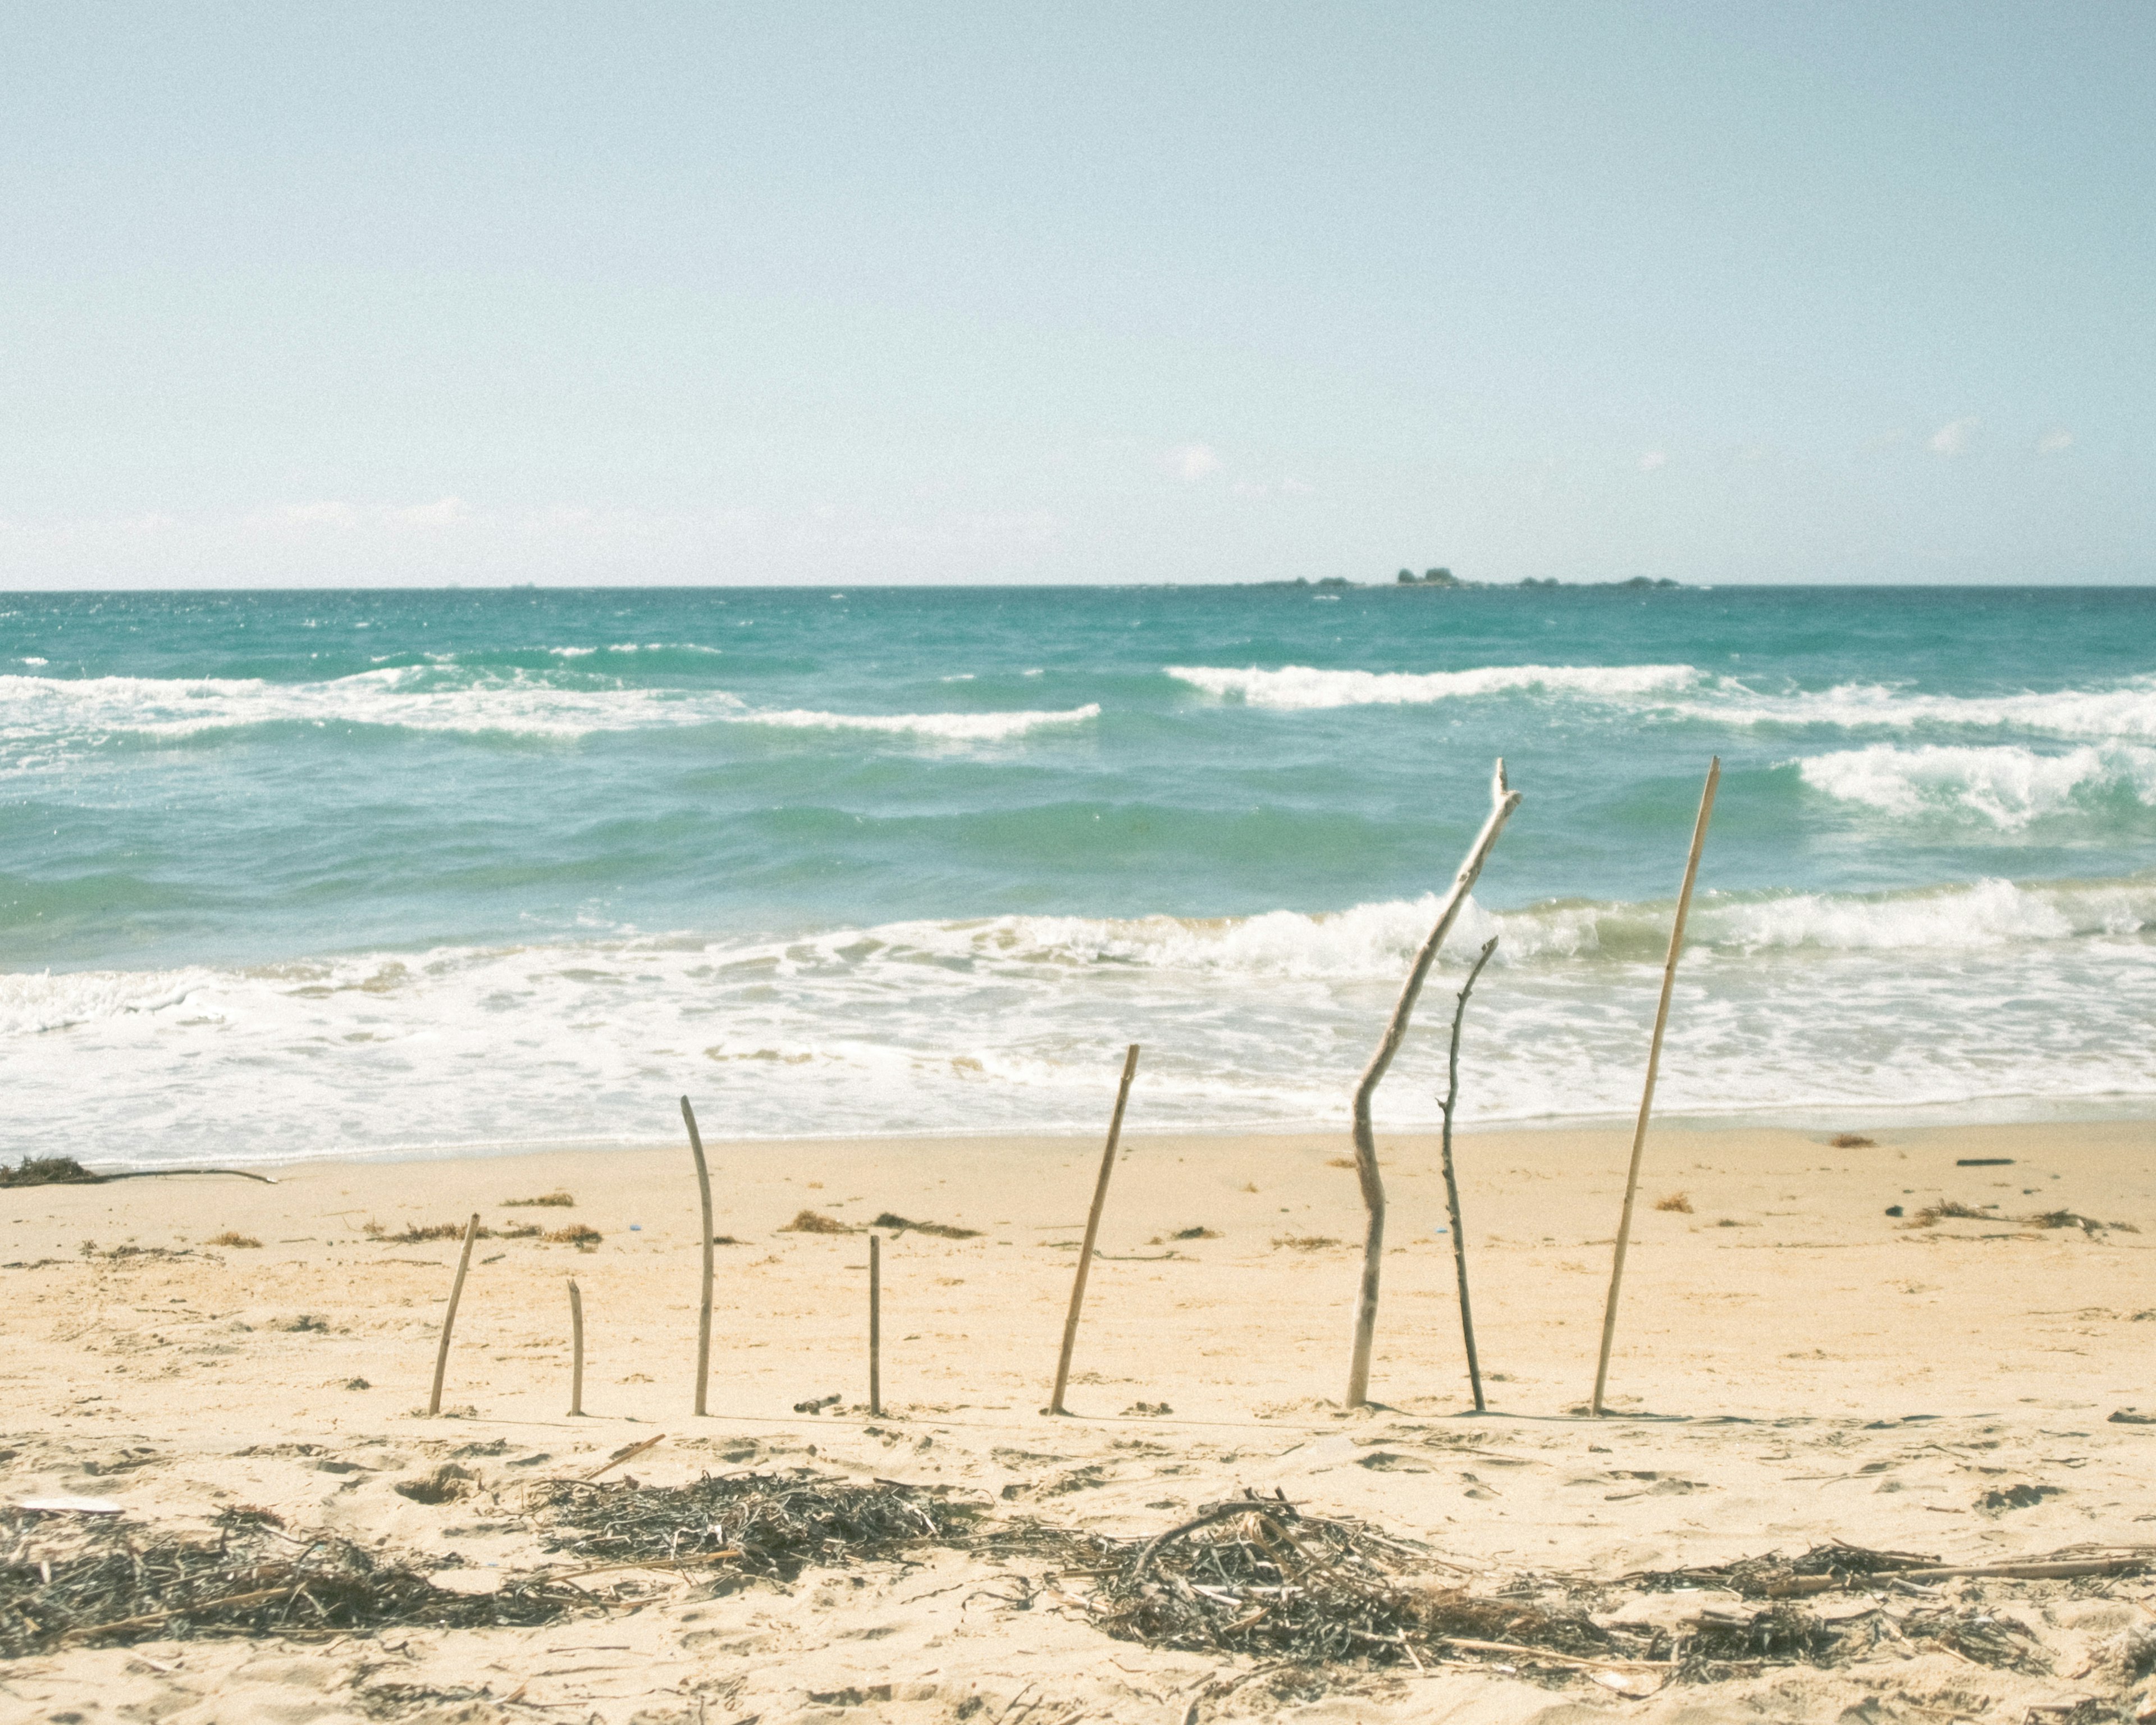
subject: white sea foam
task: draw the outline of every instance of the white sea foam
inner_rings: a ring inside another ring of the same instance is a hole
[[[1311,710],[1363,705],[1410,705],[1515,692],[1566,694],[1617,701],[1693,689],[1703,682],[1702,674],[1689,665],[1552,666],[1529,665],[1424,673],[1376,672],[1292,665],[1273,670],[1170,665],[1164,673],[1218,698],[1239,700],[1247,705],[1282,710]]]
[[[2013,731],[2065,739],[2156,739],[2156,677],[2143,676],[2108,688],[1965,696],[1925,694],[1878,684],[1847,684],[1818,691],[1763,694],[1726,679],[1707,699],[1673,703],[1669,711],[1675,716],[1734,726],[1824,726],[1850,730],[1970,730]]]
[[[1097,717],[1101,711],[1096,703],[1065,711],[952,713],[852,714],[814,711],[749,711],[728,716],[735,722],[783,728],[855,731],[885,734],[908,734],[952,742],[992,742],[1009,740],[1038,729],[1081,724]]]
[[[2129,744],[2088,745],[2049,755],[2019,745],[1901,747],[1876,743],[1865,748],[1808,757],[1797,763],[1805,785],[1830,796],[1899,816],[1944,814],[1976,818],[2004,830],[2017,830],[2039,820],[2087,808],[2092,798],[2122,791],[2145,806],[2156,805],[2156,749]]]

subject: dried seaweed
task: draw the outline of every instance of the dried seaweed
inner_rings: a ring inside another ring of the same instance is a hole
[[[981,1230],[940,1223],[911,1220],[890,1212],[885,1212],[879,1214],[870,1225],[902,1233],[909,1231],[944,1239],[963,1240],[979,1237]]]
[[[326,1532],[300,1538],[280,1532],[261,1511],[231,1514],[208,1536],[152,1528],[124,1518],[57,1520],[33,1513],[0,1512],[0,1656],[17,1657],[67,1643],[346,1632],[395,1625],[442,1628],[542,1625],[590,1601],[576,1589],[539,1576],[510,1576],[495,1594],[466,1594],[438,1588],[418,1568]]]
[[[715,1564],[748,1575],[791,1582],[804,1568],[893,1558],[926,1546],[962,1547],[983,1512],[974,1506],[886,1481],[858,1485],[800,1470],[789,1476],[754,1474],[706,1476],[682,1487],[554,1480],[534,1486],[534,1504],[549,1512],[543,1538],[549,1549],[574,1553],[593,1563]]]
[[[25,1155],[13,1168],[0,1162],[0,1187],[24,1187],[58,1183],[101,1183],[103,1178],[85,1169],[76,1159],[68,1157],[32,1158]]]

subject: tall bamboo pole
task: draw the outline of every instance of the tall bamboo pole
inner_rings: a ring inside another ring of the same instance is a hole
[[[1492,809],[1460,867],[1431,933],[1417,954],[1383,1036],[1359,1081],[1353,1098],[1353,1137],[1358,1173],[1368,1217],[1346,1404],[1352,1409],[1366,1404],[1371,1352],[1378,1307],[1386,1199],[1378,1163],[1371,1116],[1372,1096],[1404,1039],[1413,1009],[1429,971],[1507,819],[1522,800],[1521,793],[1509,790],[1502,757],[1496,762],[1491,783]]]
[[[567,1283],[572,1321],[572,1361],[571,1416],[580,1416],[583,1414],[581,1404],[583,1374],[584,1332],[583,1307],[579,1288],[574,1278],[571,1276]]]
[[[1459,1084],[1459,1056],[1465,1010],[1473,986],[1499,944],[1494,935],[1483,947],[1458,993],[1450,1035],[1447,1091],[1442,1104],[1443,1119],[1441,1159],[1454,1249],[1465,1348],[1476,1409],[1479,1414],[1486,1410],[1472,1321],[1465,1245],[1465,1232],[1453,1153],[1453,1133]]]
[[[1077,1265],[1049,1412],[1055,1415],[1067,1413],[1064,1401],[1096,1240],[1114,1166],[1127,1103],[1139,1057],[1141,1045],[1129,1045]]]
[[[700,1193],[701,1214],[701,1281],[698,1342],[695,1386],[694,1410],[698,1417],[707,1414],[707,1385],[711,1330],[714,1271],[714,1214],[708,1167],[690,1099],[681,1096],[680,1107],[690,1139]]]
[[[430,1418],[439,1414],[447,1362],[454,1326],[480,1221],[478,1212],[470,1216],[463,1240],[459,1258],[444,1317],[440,1336],[428,1410]]]
[[[1636,1122],[1604,1315],[1594,1388],[1589,1405],[1593,1416],[1602,1415],[1622,1277],[1625,1264],[1645,1137],[1648,1129],[1672,991],[1697,872],[1718,783],[1720,763],[1718,757],[1711,758],[1675,915],[1651,1039],[1642,1097]]]

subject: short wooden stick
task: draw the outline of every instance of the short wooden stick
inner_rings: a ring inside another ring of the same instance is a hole
[[[1492,937],[1481,949],[1457,996],[1450,1043],[1448,1089],[1443,1102],[1441,1158],[1453,1243],[1465,1349],[1476,1412],[1486,1411],[1474,1332],[1465,1246],[1465,1234],[1453,1151],[1453,1133],[1459,1084],[1459,1057],[1465,1009],[1474,984],[1496,948],[1499,938]]]
[[[1428,973],[1508,817],[1522,801],[1521,793],[1509,790],[1502,757],[1496,762],[1491,784],[1492,809],[1460,867],[1432,931],[1415,957],[1385,1033],[1358,1082],[1353,1098],[1353,1131],[1357,1170],[1368,1216],[1346,1404],[1351,1409],[1365,1404],[1379,1291],[1386,1199],[1376,1153],[1371,1114],[1373,1096],[1404,1039],[1414,1008]]]
[[[681,1096],[680,1107],[689,1136],[700,1192],[701,1218],[701,1281],[697,1354],[695,1379],[694,1413],[700,1417],[707,1414],[707,1385],[711,1333],[714,1272],[714,1214],[708,1167],[690,1099]]]
[[[581,1416],[583,1411],[581,1404],[583,1374],[584,1332],[583,1307],[578,1285],[572,1276],[567,1283],[572,1322],[572,1362],[571,1416]]]
[[[454,1326],[480,1221],[478,1212],[470,1216],[464,1237],[459,1261],[442,1327],[428,1410],[430,1418],[439,1414],[446,1368]]]
[[[869,1238],[869,1399],[871,1417],[882,1416],[880,1397],[880,1236],[871,1233]]]
[[[1698,812],[1674,920],[1652,1034],[1643,1091],[1631,1152],[1602,1331],[1596,1377],[1589,1406],[1594,1418],[1602,1415],[1617,1312],[1646,1133],[1648,1129],[1675,978],[1699,864],[1717,787],[1720,765],[1718,757],[1712,757]]]
[[[1053,1414],[1065,1414],[1065,1399],[1090,1269],[1115,1162],[1128,1096],[1140,1055],[1140,1045],[1129,1045],[1077,1264],[1049,1412]]]

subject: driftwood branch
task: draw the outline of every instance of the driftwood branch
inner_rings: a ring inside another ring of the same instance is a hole
[[[1718,784],[1720,762],[1718,757],[1711,758],[1676,911],[1651,1038],[1645,1076],[1630,1161],[1600,1342],[1596,1377],[1589,1409],[1594,1418],[1602,1415],[1622,1278],[1626,1260],[1645,1142],[1650,1121],[1674,983],[1703,845]]]
[[[479,1213],[472,1213],[465,1233],[458,1265],[443,1322],[427,1413],[431,1417],[439,1414],[446,1368],[454,1327],[480,1222]]]
[[[217,1168],[178,1168],[131,1171],[94,1175],[92,1183],[103,1183],[136,1178],[188,1176],[223,1176],[245,1178],[264,1183],[279,1183],[273,1177],[243,1170]]]
[[[707,1414],[707,1384],[711,1332],[714,1274],[714,1214],[708,1167],[690,1100],[684,1095],[680,1099],[680,1108],[689,1136],[700,1192],[701,1216],[701,1276],[698,1342],[695,1382],[694,1413],[700,1417]]]
[[[1405,1038],[1413,1009],[1426,977],[1511,813],[1520,804],[1521,794],[1508,788],[1502,758],[1498,759],[1491,782],[1492,809],[1460,867],[1430,934],[1416,955],[1387,1029],[1354,1091],[1353,1129],[1358,1173],[1368,1217],[1346,1405],[1351,1408],[1365,1404],[1378,1297],[1386,1197],[1378,1164],[1371,1116],[1372,1096]]]
[[[1448,1068],[1448,1087],[1441,1105],[1443,1114],[1441,1160],[1454,1250],[1465,1349],[1476,1412],[1486,1411],[1474,1332],[1465,1246],[1465,1233],[1453,1151],[1454,1124],[1459,1085],[1459,1057],[1465,1009],[1475,983],[1499,944],[1495,935],[1484,945],[1457,994],[1451,1029]]]
[[[1064,1402],[1091,1266],[1094,1256],[1099,1228],[1115,1163],[1127,1099],[1138,1061],[1140,1045],[1129,1045],[1075,1271],[1049,1411],[1052,1415],[1067,1413]]]
[[[569,1413],[572,1416],[583,1416],[582,1395],[583,1376],[584,1333],[583,1305],[578,1282],[572,1276],[567,1283],[571,1312],[572,1353],[572,1398]]]

